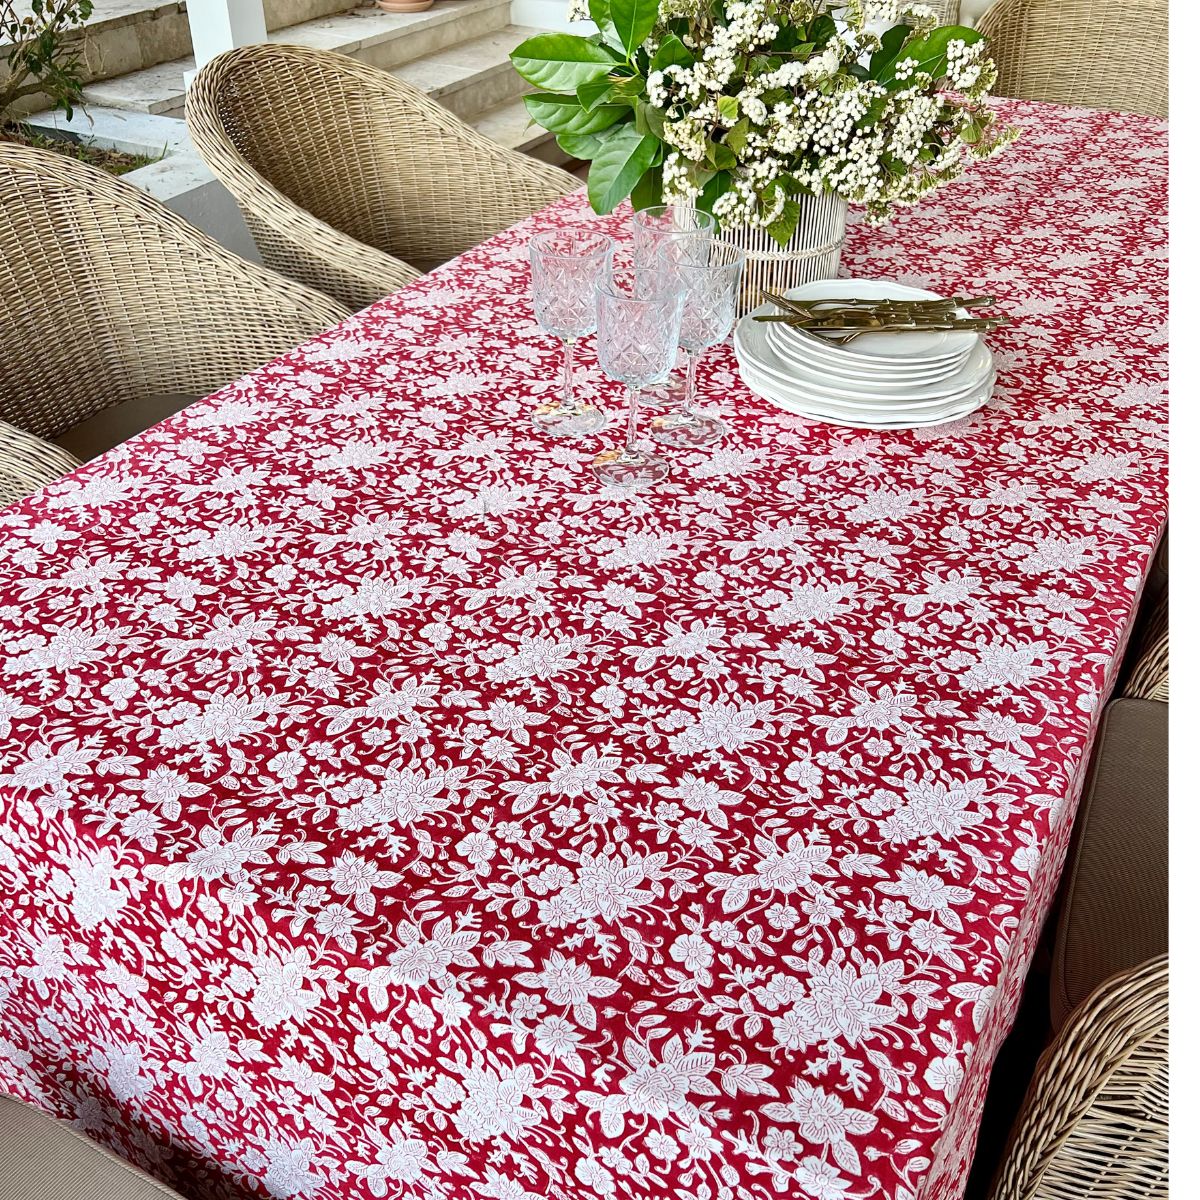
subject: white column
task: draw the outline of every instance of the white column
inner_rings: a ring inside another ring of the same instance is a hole
[[[187,0],[187,10],[197,71],[219,54],[235,47],[265,42],[267,37],[262,0]]]

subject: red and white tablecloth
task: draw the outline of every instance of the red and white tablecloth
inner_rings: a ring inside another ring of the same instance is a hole
[[[670,482],[637,498],[600,491],[585,465],[595,448],[536,437],[526,417],[557,385],[558,348],[531,321],[524,246],[535,229],[593,218],[573,196],[2,514],[0,530],[0,1081],[196,1196],[747,1200],[949,1200],[961,1194],[988,1076],[1056,881],[1091,735],[1165,514],[1165,127],[1155,120],[1017,104],[1007,110],[1026,132],[1015,148],[885,228],[851,230],[845,271],[997,296],[1014,323],[994,336],[1001,380],[987,409],[952,426],[883,435],[804,422],[749,395],[726,346],[704,363],[702,389],[733,430],[717,449],[678,457]],[[620,390],[589,371],[616,410]]]

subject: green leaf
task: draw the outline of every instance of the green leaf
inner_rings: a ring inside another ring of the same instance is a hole
[[[645,124],[649,132],[662,141],[665,129],[665,115],[662,110],[645,102],[642,111]]]
[[[658,0],[609,0],[611,19],[621,43],[627,55],[631,55],[642,44],[652,31],[656,22],[658,13]]]
[[[603,144],[601,135],[593,134],[561,134],[556,137],[557,143],[564,153],[575,159],[586,160],[592,159]]]
[[[637,211],[662,203],[662,170],[660,166],[655,166],[645,172],[631,191],[630,198],[633,209]]]
[[[534,93],[524,97],[525,106],[532,119],[539,125],[556,134],[593,134],[607,128],[625,117],[632,117],[632,111],[628,106],[602,104],[590,112],[586,111],[575,97],[559,95],[552,93]]]
[[[814,22],[808,33],[808,40],[812,42],[816,48],[824,49],[829,40],[838,33],[837,25],[833,17],[827,13],[822,13]]]
[[[633,104],[644,96],[646,84],[645,78],[639,74],[615,77],[612,83],[614,101]]]
[[[618,61],[608,48],[590,39],[566,33],[546,33],[529,38],[513,50],[510,56],[514,68],[521,77],[535,86],[553,92],[574,93],[579,87],[606,78]]]
[[[725,133],[724,144],[736,155],[740,157],[745,151],[751,124],[748,118],[743,117]]]
[[[870,78],[877,81],[890,81],[893,77],[895,64],[901,55],[905,43],[912,32],[912,27],[901,24],[890,28],[882,35],[880,48],[871,56],[869,63]]]
[[[891,98],[885,95],[876,98],[856,124],[858,129],[867,129],[876,123],[881,117]]]
[[[609,78],[606,77],[579,85],[576,91],[576,95],[581,105],[587,112],[591,112],[603,101],[611,98],[613,86]]]
[[[635,126],[640,133],[652,135],[660,141],[664,140],[665,124],[665,115],[663,111],[643,100],[637,100],[635,107]]]
[[[624,54],[624,50],[612,21],[609,0],[589,0],[589,15],[600,31],[603,40],[605,44]]]
[[[663,71],[667,66],[678,65],[689,67],[695,63],[694,56],[677,36],[669,33],[661,42],[652,59],[650,66],[652,71]]]
[[[722,118],[731,121],[736,121],[739,113],[739,102],[737,97],[728,95],[720,95],[717,100],[718,110]]]
[[[592,210],[601,215],[612,212],[628,195],[641,177],[652,165],[661,143],[651,135],[640,135],[632,125],[626,125],[607,138],[591,165],[588,175],[588,195]]]
[[[737,165],[737,157],[727,145],[710,141],[706,148],[706,157],[709,163],[717,170],[733,170]]]
[[[969,45],[978,42],[982,36],[978,31],[961,26],[940,26],[925,37],[914,40],[902,49],[897,58],[878,80],[893,89],[903,87],[907,81],[895,81],[895,67],[898,62],[913,59],[917,62],[913,73],[925,73],[939,81],[947,72],[946,48],[951,40],[961,40]]]
[[[789,197],[785,200],[782,212],[779,218],[768,227],[768,232],[775,241],[782,247],[787,245],[794,233],[799,222],[801,209],[798,201]]]

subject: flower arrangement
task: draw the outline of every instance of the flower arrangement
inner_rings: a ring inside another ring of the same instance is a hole
[[[897,0],[572,0],[571,19],[591,18],[599,32],[587,37],[555,32],[527,39],[511,56],[518,73],[541,90],[525,97],[532,120],[554,133],[564,152],[590,162],[588,189],[593,210],[607,214],[628,196],[636,209],[660,202],[689,202],[713,214],[725,229],[764,227],[781,246],[789,241],[800,217],[799,195],[834,193],[879,220],[960,175],[970,158],[985,158],[1015,138],[1016,130],[1001,128],[985,102],[997,75],[979,33],[963,26],[939,26],[930,7]]]

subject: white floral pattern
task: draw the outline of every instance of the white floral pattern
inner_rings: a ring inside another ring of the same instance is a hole
[[[637,499],[597,490],[582,446],[538,439],[525,418],[556,385],[557,348],[535,331],[526,297],[525,243],[538,227],[594,219],[573,196],[0,515],[0,1078],[9,1090],[58,1112],[194,1196],[544,1200],[675,1196],[682,1200],[951,1200],[961,1193],[989,1071],[1054,888],[1090,738],[1165,514],[1165,124],[1149,119],[1008,103],[1025,136],[1009,153],[883,230],[851,230],[848,271],[995,295],[1015,321],[994,337],[1001,380],[989,407],[951,427],[880,435],[807,423],[769,408],[740,386],[728,347],[706,360],[702,392],[732,426],[716,450],[681,458],[669,483]]]

